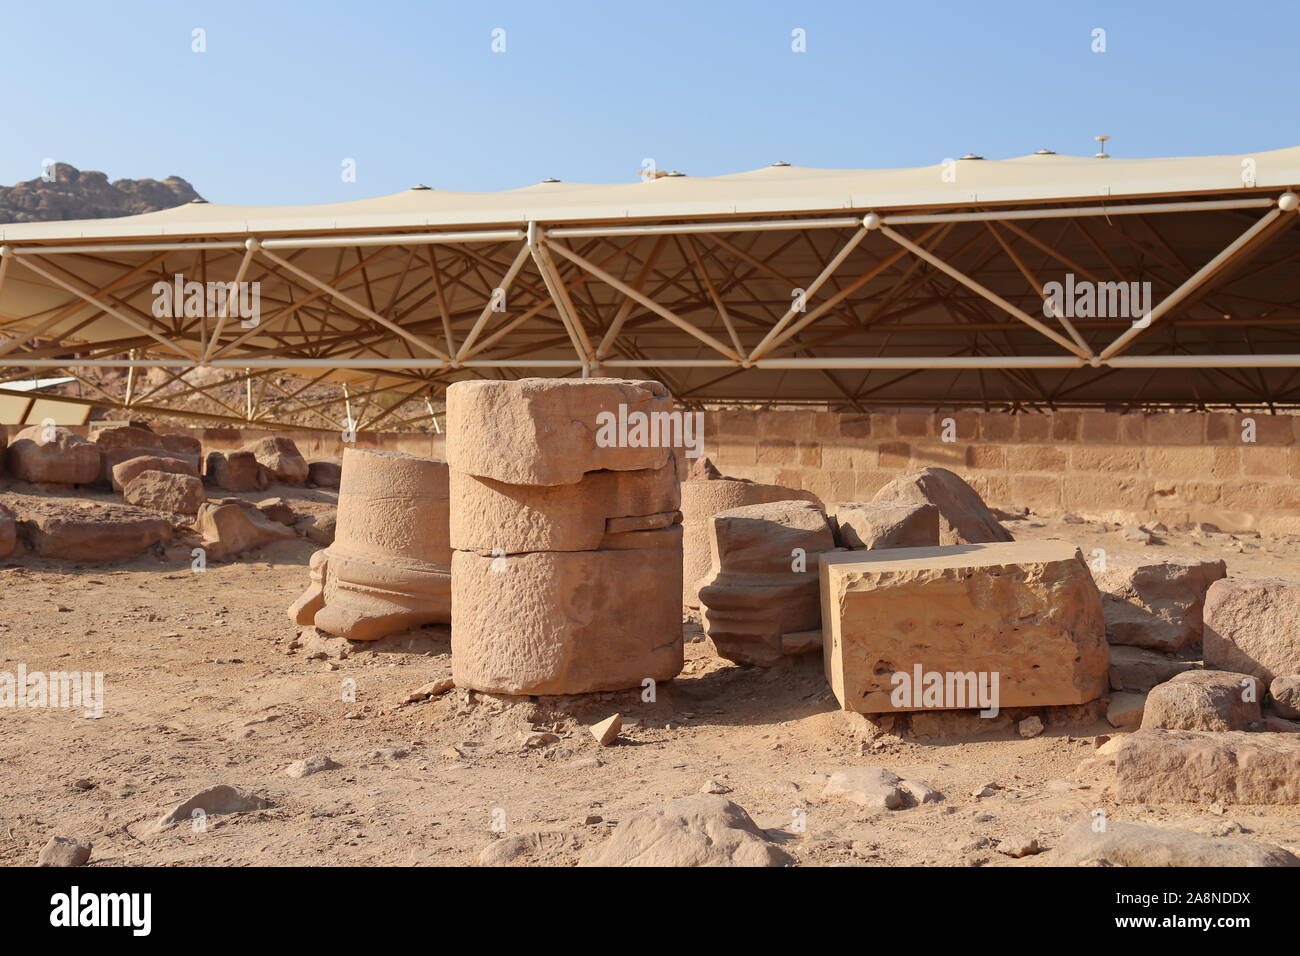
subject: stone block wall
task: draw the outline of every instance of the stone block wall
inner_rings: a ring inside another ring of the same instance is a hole
[[[705,452],[724,474],[809,489],[825,500],[866,500],[894,476],[929,466],[950,468],[968,480],[992,505],[1025,506],[1046,516],[1073,513],[1086,518],[1127,522],[1210,522],[1224,529],[1300,534],[1300,416],[1259,414],[1058,412],[1017,414],[976,412],[837,414],[823,411],[741,411],[705,412]]]
[[[964,476],[992,505],[1025,506],[1042,515],[1076,514],[1082,517],[1123,522],[1210,522],[1225,530],[1259,530],[1266,533],[1300,533],[1300,416],[1284,414],[1058,412],[1013,414],[995,412],[842,414],[816,411],[731,410],[704,412],[704,451],[725,475],[809,489],[825,500],[865,500],[896,475],[930,466],[946,467]],[[424,457],[445,458],[443,435],[405,432],[361,432],[356,447],[400,451]],[[207,451],[227,451],[274,432],[263,429],[213,428],[163,429],[195,436]],[[337,431],[294,431],[289,433],[308,460],[339,459],[345,446]],[[1248,420],[1253,422],[1253,441],[1245,441]],[[11,438],[22,426],[7,427]]]

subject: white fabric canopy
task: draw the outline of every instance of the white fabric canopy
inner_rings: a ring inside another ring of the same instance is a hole
[[[1038,154],[1003,160],[964,159],[927,167],[887,170],[837,170],[775,165],[737,174],[713,177],[667,176],[655,180],[616,184],[543,183],[502,192],[459,192],[413,189],[386,196],[339,203],[290,206],[249,206],[194,202],[159,212],[109,219],[0,225],[0,241],[17,243],[102,239],[127,239],[475,226],[506,224],[642,220],[890,209],[1071,201],[1235,192],[1252,186],[1272,190],[1300,185],[1300,146],[1252,154],[1178,158],[1122,159]]]

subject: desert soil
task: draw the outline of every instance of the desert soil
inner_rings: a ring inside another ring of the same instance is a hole
[[[404,703],[415,688],[450,674],[449,629],[428,627],[340,657],[340,641],[300,635],[284,611],[305,585],[311,545],[302,539],[274,546],[255,559],[192,571],[188,562],[149,557],[109,566],[59,564],[26,558],[0,563],[0,670],[101,671],[105,676],[105,710],[97,720],[66,709],[0,709],[0,863],[30,866],[51,834],[91,839],[93,865],[468,865],[501,834],[549,833],[521,863],[569,865],[631,813],[717,782],[803,865],[1051,865],[1054,839],[1069,825],[1102,807],[1111,819],[1179,825],[1209,833],[1239,833],[1300,851],[1300,807],[1116,806],[1100,780],[1075,772],[1108,724],[1054,728],[1028,741],[1011,732],[981,741],[877,739],[866,721],[837,710],[816,658],[796,659],[766,671],[717,659],[696,626],[687,624],[687,668],[650,703],[634,691],[571,698],[493,698],[457,689],[431,701]],[[1300,578],[1300,541],[1193,532],[1164,534],[1157,551],[1226,558],[1231,575]],[[840,800],[822,801],[820,776],[845,766],[881,766],[941,791],[941,801],[898,811],[868,810]],[[205,833],[185,825],[157,831],[157,819],[203,787],[234,784],[269,798],[271,809],[209,818]],[[1008,524],[1017,537],[1060,537],[1113,554],[1136,547],[1113,529],[1033,517]],[[1047,852],[1016,860],[995,851],[998,838],[1027,831]],[[617,711],[626,725],[619,744],[601,749],[585,727]],[[332,493],[274,488],[257,498],[280,493],[304,513],[329,507]],[[343,766],[299,779],[284,774],[287,765],[322,753]],[[554,732],[560,740],[530,749],[524,741],[535,732]],[[1001,786],[992,797],[976,798],[971,792],[990,782]],[[8,492],[0,500],[22,511],[20,497]]]

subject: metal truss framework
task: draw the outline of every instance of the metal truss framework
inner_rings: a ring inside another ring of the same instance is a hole
[[[101,406],[176,413],[198,394],[221,408],[198,417],[231,422],[274,422],[286,412],[306,413],[324,428],[346,427],[329,402],[299,397],[313,385],[333,381],[362,409],[362,428],[412,425],[451,381],[471,376],[608,374],[659,379],[686,403],[817,403],[859,409],[875,406],[1278,405],[1300,403],[1300,251],[1296,193],[1244,189],[1233,193],[1163,201],[855,213],[850,215],[513,227],[395,234],[317,234],[0,246],[0,383],[58,368],[80,380]],[[258,282],[263,315],[255,326],[228,313],[156,316],[154,285],[178,276],[202,282]],[[1074,314],[1044,304],[1050,283],[1064,280],[1115,294],[1119,283],[1149,283],[1151,307],[1141,315]],[[233,405],[186,370],[224,369],[247,389],[243,408]],[[124,397],[86,377],[95,366],[129,369]],[[135,371],[162,368],[167,382],[142,388]],[[422,404],[419,417],[402,418],[412,399]]]

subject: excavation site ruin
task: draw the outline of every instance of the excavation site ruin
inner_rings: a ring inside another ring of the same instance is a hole
[[[261,209],[199,202],[127,218],[0,225],[0,792],[0,861],[11,866],[1300,867],[1300,422],[1294,348],[1300,148],[1261,154],[1254,180],[1233,180],[1242,156],[1144,160],[1040,154],[907,170],[811,170],[782,163],[729,177],[661,176],[625,186],[548,183],[501,193],[412,192],[350,203]]]

